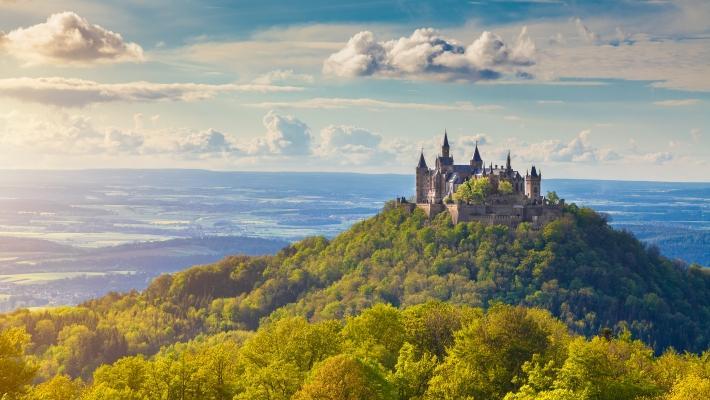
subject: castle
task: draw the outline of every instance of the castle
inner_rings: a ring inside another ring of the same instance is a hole
[[[468,164],[455,164],[450,149],[447,132],[445,132],[440,155],[436,157],[434,169],[429,169],[422,150],[416,170],[416,185],[415,204],[430,217],[445,211],[449,212],[454,223],[476,221],[492,224],[500,224],[515,226],[521,222],[529,222],[538,226],[561,215],[563,202],[554,205],[541,195],[542,173],[533,166],[524,176],[512,168],[510,154],[508,153],[505,165],[495,165],[491,162],[489,166],[485,166],[476,142],[472,157]],[[468,190],[477,180],[487,190],[474,200],[456,194],[463,185],[468,185]]]

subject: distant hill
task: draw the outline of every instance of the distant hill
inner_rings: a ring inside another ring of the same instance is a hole
[[[215,264],[194,267],[176,274],[159,276],[143,293],[111,294],[78,306],[38,312],[20,311],[0,317],[0,326],[23,325],[33,338],[30,350],[42,360],[45,376],[50,376],[59,369],[75,376],[89,377],[96,366],[113,361],[126,354],[154,354],[163,345],[189,340],[197,335],[239,329],[256,329],[263,320],[299,314],[313,321],[347,317],[382,301],[401,308],[433,300],[483,307],[499,302],[544,308],[567,324],[574,331],[591,337],[607,327],[617,331],[626,329],[658,351],[671,347],[696,352],[707,349],[710,342],[710,271],[699,266],[690,266],[664,258],[655,247],[648,248],[628,233],[612,229],[604,218],[590,209],[567,206],[564,216],[538,231],[523,223],[515,229],[473,223],[453,225],[445,212],[431,222],[419,211],[409,213],[390,204],[377,215],[358,224],[330,241],[322,237],[311,237],[287,247],[274,256],[230,257]]]

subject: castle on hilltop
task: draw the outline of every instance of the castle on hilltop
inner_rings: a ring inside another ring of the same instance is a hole
[[[504,165],[494,165],[491,161],[487,167],[483,161],[476,142],[472,157],[468,164],[455,164],[452,156],[447,133],[445,132],[440,154],[436,157],[434,169],[429,169],[422,150],[416,170],[416,183],[415,204],[430,217],[446,210],[451,214],[454,223],[473,221],[514,226],[522,222],[530,222],[538,226],[562,214],[563,200],[554,204],[541,195],[542,174],[534,165],[523,176],[511,167],[510,151]]]

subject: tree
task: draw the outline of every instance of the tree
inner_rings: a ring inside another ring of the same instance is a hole
[[[377,367],[352,356],[341,354],[327,359],[317,366],[304,386],[294,397],[295,400],[391,400],[398,398],[392,385],[385,379],[381,370]]]
[[[513,193],[513,188],[512,184],[508,181],[507,180],[503,180],[499,182],[498,188],[498,192],[503,195],[508,195]]]
[[[560,199],[556,192],[554,191],[548,191],[546,197],[549,203],[553,205],[555,205],[559,204]]]
[[[465,306],[455,306],[447,303],[431,301],[426,303],[409,307],[402,311],[404,325],[406,332],[406,339],[418,353],[428,352],[436,356],[440,361],[444,359],[447,350],[454,342],[454,333],[464,325],[469,324],[473,319],[482,317],[482,310]]]
[[[348,319],[343,332],[351,352],[365,359],[369,359],[381,363],[385,368],[393,369],[397,361],[399,351],[405,340],[405,329],[400,311],[390,305],[378,304],[368,310],[364,311],[361,315]]]
[[[659,391],[651,377],[652,365],[652,351],[639,341],[630,340],[628,334],[620,338],[609,340],[602,337],[596,337],[587,342],[584,338],[577,338],[570,343],[568,357],[558,374],[554,387],[558,389],[564,389],[586,394],[589,399],[598,400],[614,400],[635,399],[646,396],[656,395]]]
[[[437,357],[425,351],[418,356],[414,346],[409,343],[405,343],[400,350],[398,361],[395,369],[395,373],[391,375],[390,380],[397,390],[400,399],[421,399],[427,389],[429,381],[433,375],[434,370],[437,365]]]
[[[444,363],[438,367],[427,391],[427,398],[434,399],[501,398],[511,391],[517,389],[524,376],[522,366],[537,354],[542,355],[542,363],[560,354],[556,347],[564,343],[553,344],[548,322],[531,313],[525,308],[500,305],[494,305],[484,318],[477,319],[457,333],[455,342]]]
[[[315,364],[340,351],[340,322],[328,321],[310,324],[304,318],[293,317],[278,320],[260,328],[254,336],[246,341],[240,352],[240,356],[243,372],[240,382],[243,390],[236,398],[243,399],[289,399],[298,390],[307,374]]]
[[[73,380],[65,375],[57,375],[50,380],[42,383],[36,386],[29,392],[25,398],[25,400],[79,400],[82,394],[83,384],[80,379]]]
[[[492,186],[488,177],[482,177],[484,178],[470,179],[459,186],[454,194],[454,199],[462,202],[479,204],[483,203],[492,190]]]
[[[23,330],[19,328],[8,328],[10,329],[0,330],[0,399],[11,398],[24,392],[27,386],[32,380],[36,372],[37,368],[29,363],[25,357],[25,349],[30,339],[29,335]]]
[[[704,378],[694,374],[691,374],[677,381],[677,382],[673,387],[670,394],[664,399],[669,400],[698,400],[710,398],[710,378],[706,376]]]
[[[103,365],[97,369],[93,375],[94,384],[93,397],[100,398],[111,393],[119,393],[121,398],[130,400],[135,399],[142,399],[144,396],[144,391],[149,372],[152,370],[152,365],[143,356],[133,356],[131,357],[125,357],[110,365]]]

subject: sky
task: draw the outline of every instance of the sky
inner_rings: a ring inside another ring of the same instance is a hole
[[[485,163],[502,164],[510,150],[513,167],[523,172],[534,165],[548,178],[575,178],[710,182],[710,1],[619,0],[335,1],[330,0],[278,1],[151,0],[87,1],[0,0],[0,169],[171,168],[260,171],[343,171],[373,173],[413,173],[421,151],[432,166],[446,130],[456,163],[467,164],[477,142]]]

